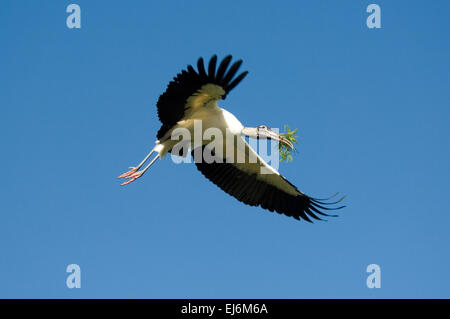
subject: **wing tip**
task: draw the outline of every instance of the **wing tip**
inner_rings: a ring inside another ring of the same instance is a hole
[[[199,75],[206,78],[213,83],[222,86],[227,93],[237,86],[247,75],[249,71],[245,71],[236,76],[238,70],[243,62],[242,58],[236,61],[229,67],[233,57],[231,54],[227,54],[218,64],[218,54],[213,54],[209,61],[207,72],[204,65],[204,58],[199,56],[197,63],[197,67]]]
[[[343,201],[348,195],[344,195],[336,201],[330,203],[329,200],[337,196],[339,193],[337,193],[325,199],[320,199],[308,197],[309,203],[306,213],[316,219],[323,221],[327,221],[327,219],[323,219],[313,213],[316,213],[322,216],[329,217],[340,217],[336,214],[330,214],[321,210],[330,211],[340,210],[346,207],[346,205],[342,205],[337,207],[332,207],[330,206],[335,205]]]

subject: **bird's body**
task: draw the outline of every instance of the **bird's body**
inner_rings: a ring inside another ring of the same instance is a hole
[[[213,56],[206,71],[201,57],[198,62],[198,72],[190,66],[175,77],[166,90],[160,97],[157,104],[159,117],[163,125],[158,132],[155,147],[137,167],[132,167],[130,171],[118,177],[128,179],[123,186],[139,178],[158,158],[164,158],[168,152],[174,152],[180,144],[191,149],[198,170],[208,179],[229,194],[246,204],[263,208],[300,219],[311,221],[309,217],[320,219],[317,215],[332,216],[323,212],[322,210],[338,209],[342,207],[331,208],[324,206],[340,202],[330,203],[309,197],[300,191],[263,160],[250,146],[243,137],[277,140],[292,148],[292,143],[265,126],[254,128],[245,127],[232,113],[218,106],[218,101],[223,98],[247,75],[246,71],[234,78],[242,62],[241,59],[228,68],[232,56],[225,57],[216,71],[217,56]],[[180,143],[177,132],[185,132],[190,138],[184,144]],[[157,156],[142,170],[138,171],[155,151]],[[182,156],[189,156],[185,151]]]
[[[162,145],[161,159],[179,142],[176,140],[172,140],[171,137],[173,132],[178,129],[185,129],[190,132],[190,136],[195,136],[195,121],[201,121],[201,135],[203,136],[208,129],[219,129],[222,133],[223,137],[226,137],[227,132],[235,136],[239,136],[244,127],[240,121],[231,113],[224,109],[219,107],[216,101],[211,101],[206,106],[195,111],[184,117],[165,134],[157,143]],[[192,139],[190,145],[193,149],[194,146],[194,141]]]

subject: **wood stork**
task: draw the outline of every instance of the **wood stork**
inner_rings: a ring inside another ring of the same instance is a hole
[[[245,204],[253,206],[260,206],[265,209],[292,217],[298,220],[302,219],[311,222],[311,218],[321,220],[320,216],[337,216],[323,212],[345,207],[328,206],[338,204],[343,198],[333,202],[328,202],[332,197],[325,199],[316,199],[305,194],[298,189],[264,161],[250,146],[245,140],[244,136],[252,138],[276,140],[292,148],[292,143],[281,135],[262,125],[255,128],[245,127],[240,122],[233,114],[218,106],[218,101],[226,98],[227,94],[241,82],[248,73],[246,70],[235,77],[243,61],[239,59],[229,67],[232,58],[231,54],[225,57],[216,70],[217,58],[215,54],[210,60],[206,71],[203,58],[199,58],[197,64],[197,71],[190,65],[173,79],[168,85],[166,90],[159,98],[157,105],[158,116],[162,124],[157,134],[157,140],[154,147],[141,163],[118,177],[128,179],[121,185],[126,185],[141,177],[158,158],[162,158],[173,149],[178,140],[171,139],[173,131],[178,128],[184,128],[193,133],[195,120],[201,120],[203,132],[209,128],[217,128],[231,132],[232,137],[239,141],[238,146],[233,146],[232,156],[242,155],[245,160],[241,161],[229,160],[225,141],[218,141],[224,149],[221,156],[214,161],[208,161],[195,160],[197,168],[204,176],[227,193]],[[195,144],[192,140],[190,144],[193,154],[199,147],[203,150],[208,147],[205,141]],[[154,152],[156,155],[144,169],[140,170]],[[262,174],[262,169],[266,169],[269,173]],[[251,156],[257,160],[250,161]]]

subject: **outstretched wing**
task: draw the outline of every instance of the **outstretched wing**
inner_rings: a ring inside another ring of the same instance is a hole
[[[245,161],[242,163],[227,163],[225,159],[216,158],[215,162],[209,163],[203,161],[195,164],[199,171],[208,179],[227,193],[245,204],[253,206],[261,206],[262,208],[292,217],[298,220],[302,219],[312,223],[310,217],[319,220],[323,219],[317,215],[326,216],[335,216],[322,211],[334,210],[343,208],[345,206],[335,207],[325,207],[336,204],[343,200],[344,197],[335,202],[325,202],[330,199],[321,200],[310,197],[303,193],[271,167],[243,140],[242,147],[236,147],[237,152],[245,152]],[[252,163],[249,159],[250,156],[256,156],[256,162]],[[265,174],[261,173],[263,170]]]
[[[173,79],[168,85],[166,91],[158,98],[157,107],[158,117],[163,124],[157,134],[159,140],[173,126],[184,117],[185,111],[192,107],[201,106],[211,100],[225,99],[227,94],[249,73],[247,71],[243,72],[234,78],[242,63],[242,59],[237,61],[228,68],[232,59],[231,55],[226,56],[222,61],[216,71],[217,57],[215,54],[209,61],[208,70],[205,69],[203,58],[199,58],[197,64],[198,72],[190,65]]]

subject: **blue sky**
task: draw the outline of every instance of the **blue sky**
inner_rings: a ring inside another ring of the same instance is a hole
[[[382,29],[368,29],[365,24],[368,1],[263,1],[255,2],[183,1],[73,1],[81,6],[82,29],[67,29],[66,22],[68,1],[3,1],[0,10],[0,84],[2,167],[0,230],[0,298],[68,298],[450,298],[449,211],[450,109],[449,1],[377,1],[381,8]],[[123,189],[116,177],[128,167],[140,161],[153,145],[159,125],[154,104],[175,74],[202,55],[208,59],[214,53],[242,58],[249,75],[221,104],[248,126],[264,124],[279,128],[286,124],[299,129],[299,153],[290,164],[281,163],[280,172],[307,194],[321,198],[339,191],[348,195],[345,208],[337,219],[309,224],[242,204],[203,178],[193,165],[176,165],[168,158],[157,163],[143,178]],[[82,288],[66,288],[66,266],[74,263],[81,266]],[[373,263],[381,266],[381,289],[366,288],[366,266]]]

